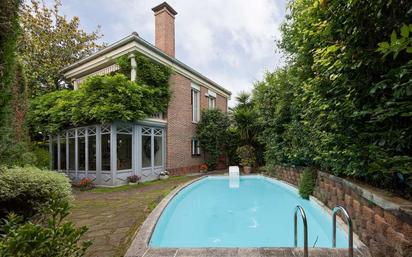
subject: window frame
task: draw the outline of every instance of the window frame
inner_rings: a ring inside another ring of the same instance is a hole
[[[198,139],[194,138],[192,138],[191,143],[191,155],[194,156],[201,156],[201,152],[200,143]]]
[[[192,123],[198,123],[200,119],[200,87],[197,85],[192,83],[191,90],[191,97],[192,115]],[[193,100],[196,98],[196,101]]]

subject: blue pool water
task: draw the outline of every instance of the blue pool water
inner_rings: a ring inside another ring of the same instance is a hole
[[[293,217],[295,206],[300,205],[304,208],[308,221],[308,231],[309,247],[331,247],[332,233],[332,224],[331,217],[314,202],[300,198],[295,188],[281,182],[261,176],[255,176],[241,177],[239,188],[230,188],[228,177],[216,176],[202,179],[190,185],[182,190],[171,200],[159,219],[152,236],[149,245],[155,247],[293,247]],[[337,226],[337,247],[347,247],[346,234]],[[300,216],[299,215],[298,246],[303,246],[303,229]]]

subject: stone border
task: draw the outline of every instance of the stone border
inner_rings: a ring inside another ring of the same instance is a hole
[[[175,257],[179,256],[192,257],[234,256],[243,257],[277,256],[281,257],[288,256],[303,256],[303,248],[286,247],[278,248],[273,247],[251,248],[165,248],[149,247],[149,242],[158,220],[170,201],[182,190],[188,186],[200,180],[208,177],[210,175],[206,175],[190,181],[176,188],[163,199],[149,215],[135,235],[133,240],[124,257],[134,257],[165,256]],[[345,256],[347,249],[319,248],[309,248],[309,255],[314,256],[328,256],[332,257]],[[358,238],[354,232],[354,256],[370,257],[368,249]],[[311,197],[325,212],[332,213],[323,203],[321,203],[317,198]],[[261,175],[257,175],[270,179],[277,180],[296,189],[294,185],[284,181]],[[338,222],[347,233],[347,229],[342,220],[338,217]]]

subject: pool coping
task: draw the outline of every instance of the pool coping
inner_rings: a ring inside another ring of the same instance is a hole
[[[182,190],[188,186],[202,179],[209,177],[211,175],[205,175],[198,178],[194,179],[179,186],[172,190],[155,208],[149,215],[135,234],[131,244],[124,257],[131,257],[168,256],[174,257],[181,256],[189,257],[212,256],[246,256],[250,257],[259,256],[303,256],[303,248],[285,247],[265,247],[243,248],[215,248],[211,247],[207,248],[173,248],[153,247],[149,246],[149,242],[156,225],[162,213],[172,199]],[[309,248],[309,255],[314,256],[342,256],[342,254],[347,252],[347,249],[339,248]],[[367,257],[371,256],[366,245],[361,242],[356,234],[353,232],[354,244],[354,256],[363,256]],[[295,186],[285,181],[259,174],[254,175],[241,175],[244,176],[259,176],[267,179],[281,182],[297,190]],[[325,211],[330,215],[332,211],[312,195],[309,199],[315,202]],[[342,219],[338,216],[337,220],[347,234],[347,227]],[[223,174],[219,176],[224,176],[227,174]]]

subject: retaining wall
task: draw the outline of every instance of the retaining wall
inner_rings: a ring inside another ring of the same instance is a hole
[[[383,192],[378,189],[363,185],[356,184],[350,181],[322,172],[318,171],[318,176],[314,193],[314,196],[321,201],[331,209],[340,204],[347,209],[352,219],[354,232],[358,235],[363,243],[368,246],[373,257],[387,257],[391,256],[398,257],[412,257],[412,202],[406,200],[398,197],[388,196]],[[296,167],[292,167],[274,166],[275,177],[297,186],[303,169]]]

